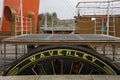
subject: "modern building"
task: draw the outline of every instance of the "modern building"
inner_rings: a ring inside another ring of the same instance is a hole
[[[118,0],[114,0],[112,1],[96,1],[90,2],[92,1],[84,2],[86,1],[80,2],[78,3],[76,7],[78,11],[78,16],[74,17],[76,18],[76,32],[79,34],[102,34],[114,36],[120,37],[120,31],[119,33],[120,27],[119,28],[120,24],[120,7],[119,5],[120,1]]]
[[[110,19],[109,24],[109,30],[107,33],[107,22],[105,20],[106,15],[100,15],[102,16],[97,15],[97,16],[92,15],[90,16],[77,16],[76,19],[76,33],[79,34],[103,34],[108,35],[106,34],[113,36],[120,37],[120,31],[119,33],[120,27],[119,28],[120,22],[120,16],[118,15],[113,16],[115,17],[111,16],[109,17],[109,21]],[[94,19],[96,20],[91,20]]]

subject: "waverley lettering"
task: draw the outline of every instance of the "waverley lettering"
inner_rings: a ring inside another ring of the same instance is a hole
[[[86,53],[85,53],[78,51],[72,50],[62,49],[64,50],[60,49],[56,49],[58,50],[53,50],[45,51],[41,53],[42,52],[35,54],[37,55],[30,56],[29,59],[31,62],[37,61],[39,59],[43,59],[48,57],[57,56],[63,56],[76,57],[80,58],[91,61],[92,62],[94,62],[98,59]]]

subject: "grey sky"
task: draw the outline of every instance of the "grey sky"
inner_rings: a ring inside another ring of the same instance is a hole
[[[76,10],[75,7],[77,3],[77,2],[82,1],[99,1],[97,0],[40,0],[40,4],[39,13],[43,13],[48,12],[53,13],[51,12],[56,12],[58,16],[58,18],[63,19],[69,19],[73,18],[76,14]],[[2,14],[2,12],[3,0],[0,0],[0,17]]]
[[[63,19],[69,19],[74,18],[75,15],[77,15],[77,11],[75,7],[79,1],[109,1],[107,0],[48,0],[50,1],[46,0],[40,0],[41,4],[40,2],[40,12],[39,10],[40,14],[42,11],[43,13],[48,12],[53,13],[51,12],[56,12],[58,16],[58,18]]]
[[[76,5],[78,0],[50,0],[50,2],[47,1],[49,0],[41,0],[40,7],[40,12],[57,12],[58,16],[60,19],[73,18],[73,17],[75,14],[76,9],[75,11],[75,5]]]
[[[0,0],[0,17],[2,14],[2,12],[3,0]]]

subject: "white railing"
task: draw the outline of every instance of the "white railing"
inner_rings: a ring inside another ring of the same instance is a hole
[[[23,26],[23,34],[27,34],[31,32],[31,18],[25,17],[23,17],[23,24],[22,22]],[[15,27],[15,33],[17,36],[17,33],[21,33],[22,28],[21,25],[21,17],[20,16],[16,16],[15,19],[15,24],[16,22]]]
[[[94,17],[97,16],[101,16],[101,18],[105,16],[107,16],[106,29],[108,30],[106,31],[107,33],[108,36],[111,31],[110,29],[112,29],[110,27],[112,26],[113,28],[113,32],[112,30],[114,37],[115,35],[115,17],[116,15],[120,15],[120,7],[119,3],[120,5],[120,0],[110,0],[106,1],[82,1],[77,4],[76,7],[80,16],[90,16]],[[95,35],[97,31],[97,23],[96,25],[97,21],[95,21]],[[108,19],[112,17],[113,18],[112,23],[113,25],[110,25],[111,23],[110,19]],[[103,35],[103,32],[102,33]]]

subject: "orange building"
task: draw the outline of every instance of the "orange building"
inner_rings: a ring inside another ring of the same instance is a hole
[[[16,29],[16,25],[17,23],[17,26],[19,26],[17,29],[18,32],[20,32],[21,28],[21,24],[20,26],[21,23],[20,21],[16,23],[16,21],[17,20],[19,20],[21,11],[20,6],[20,0],[4,0],[4,4],[3,9],[4,7],[3,11],[4,9],[2,16],[3,14],[2,19],[2,26],[1,31],[4,32],[13,32],[10,34],[13,34],[14,36],[15,32],[14,30],[16,30],[15,27]],[[22,6],[23,18],[24,18],[23,20],[23,31],[26,31],[26,29],[30,32],[31,25],[32,25],[32,33],[36,33],[37,29],[38,14],[39,6],[39,0],[22,0]],[[26,21],[29,21],[27,24],[24,23]],[[30,17],[32,20],[32,22],[31,22],[30,21]],[[25,29],[25,25],[28,25],[27,26]],[[32,23],[33,24],[29,24],[31,23]]]

